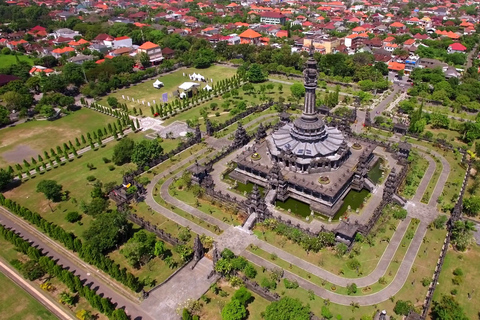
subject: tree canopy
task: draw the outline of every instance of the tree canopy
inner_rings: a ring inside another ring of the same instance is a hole
[[[284,297],[278,301],[273,302],[266,308],[265,315],[265,320],[289,320],[293,319],[300,320],[310,320],[310,308],[308,305],[304,307],[299,299],[295,299],[288,297]]]
[[[467,320],[469,319],[466,315],[463,309],[455,299],[453,296],[443,295],[439,302],[434,300],[432,310],[432,318],[435,320]]]
[[[132,226],[128,222],[125,214],[115,211],[107,212],[100,215],[94,220],[89,228],[85,231],[83,235],[86,241],[85,244],[91,247],[94,251],[103,253],[121,243],[127,236],[130,232]]]
[[[44,193],[47,199],[48,199],[54,202],[58,202],[61,201],[62,193],[62,185],[58,184],[56,181],[52,180],[43,180],[38,183],[36,191],[39,192]]]

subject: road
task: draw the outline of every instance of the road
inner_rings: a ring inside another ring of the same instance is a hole
[[[43,305],[51,312],[60,319],[65,320],[74,320],[74,317],[64,310],[64,308],[47,296],[41,291],[37,288],[33,286],[30,282],[26,280],[15,270],[6,264],[0,261],[0,272],[2,273],[24,290],[39,302]]]
[[[139,301],[134,302],[126,297],[134,295],[123,288],[110,277],[94,267],[85,263],[75,254],[71,252],[23,220],[4,208],[0,206],[0,223],[6,227],[14,230],[24,238],[32,243],[46,255],[54,259],[60,265],[68,269],[78,275],[82,281],[85,280],[85,284],[89,285],[93,288],[97,289],[97,293],[110,298],[117,308],[125,308],[125,311],[135,320],[148,320],[153,319],[143,312],[138,305]]]

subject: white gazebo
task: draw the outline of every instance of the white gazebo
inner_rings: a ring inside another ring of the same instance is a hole
[[[157,79],[153,84],[153,87],[159,89],[164,86],[163,82],[162,82]]]

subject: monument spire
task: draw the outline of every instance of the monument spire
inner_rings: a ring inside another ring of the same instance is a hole
[[[316,93],[315,93],[317,85],[317,63],[313,56],[314,52],[313,39],[309,51],[309,57],[305,64],[305,68],[303,72],[304,79],[305,93],[305,97],[304,108],[302,118],[306,120],[314,121],[318,118],[315,111],[316,101]]]

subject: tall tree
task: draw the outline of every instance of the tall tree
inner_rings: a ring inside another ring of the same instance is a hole
[[[42,180],[42,181],[38,183],[36,191],[39,192],[44,193],[47,199],[52,200],[50,201],[58,202],[61,200],[62,194],[62,186],[55,181],[53,180]]]

